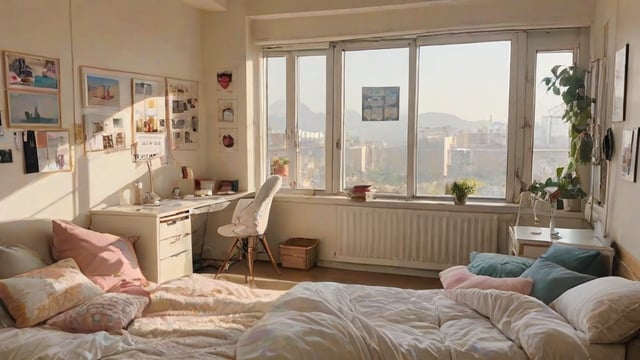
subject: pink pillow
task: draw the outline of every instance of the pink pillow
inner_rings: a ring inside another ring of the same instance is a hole
[[[131,241],[125,238],[105,233],[101,233],[86,229],[67,221],[53,220],[52,224],[53,232],[52,253],[55,259],[67,258],[71,257],[76,261],[82,272],[104,290],[109,289],[123,280],[127,280],[143,286],[149,283],[142,273]]]
[[[76,307],[57,315],[47,321],[46,324],[57,327],[69,332],[86,333],[101,331],[106,331],[112,333],[119,333],[124,328],[137,316],[141,315],[142,311],[150,301],[149,297],[143,296],[135,296],[118,293],[107,293],[93,298]]]
[[[440,280],[443,285],[444,289],[451,289],[470,279],[475,276],[475,275],[468,270],[467,266],[461,265],[457,265],[444,270],[439,273]]]
[[[474,276],[454,288],[459,289],[465,289],[474,288],[487,290],[492,289],[516,292],[525,295],[529,295],[532,289],[533,281],[531,278],[497,278],[481,275],[472,275]]]

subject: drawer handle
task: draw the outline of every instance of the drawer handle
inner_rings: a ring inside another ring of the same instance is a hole
[[[182,235],[176,235],[174,238],[174,240],[170,241],[170,244],[175,244],[175,243],[180,241],[182,237],[180,236]]]
[[[187,251],[186,249],[182,251],[172,255],[169,257],[177,257],[183,254],[184,252],[185,254],[188,250]]]

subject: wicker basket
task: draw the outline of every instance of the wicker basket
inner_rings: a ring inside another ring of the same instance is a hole
[[[302,238],[291,238],[279,244],[280,246],[280,256],[282,267],[287,268],[300,269],[307,270],[315,266],[318,255],[318,249],[319,239]]]

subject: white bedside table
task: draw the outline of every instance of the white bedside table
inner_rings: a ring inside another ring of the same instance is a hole
[[[559,233],[557,238],[551,239],[549,227],[510,226],[509,230],[510,234],[510,244],[509,248],[514,255],[532,258],[536,258],[546,252],[549,246],[555,242],[584,249],[592,249],[599,250],[603,255],[607,257],[609,273],[611,271],[615,252],[613,248],[605,245],[595,237],[593,229],[578,229],[556,228]]]

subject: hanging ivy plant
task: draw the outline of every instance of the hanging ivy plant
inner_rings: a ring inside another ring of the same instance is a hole
[[[587,163],[591,161],[591,155],[593,147],[593,140],[589,131],[589,127],[592,114],[591,109],[593,101],[586,93],[585,79],[588,72],[575,66],[568,66],[556,65],[551,70],[552,76],[543,78],[542,81],[550,92],[561,97],[566,107],[561,119],[570,125],[570,135],[571,143],[569,156],[570,160],[566,167],[567,172],[571,172],[575,170],[577,164]]]

